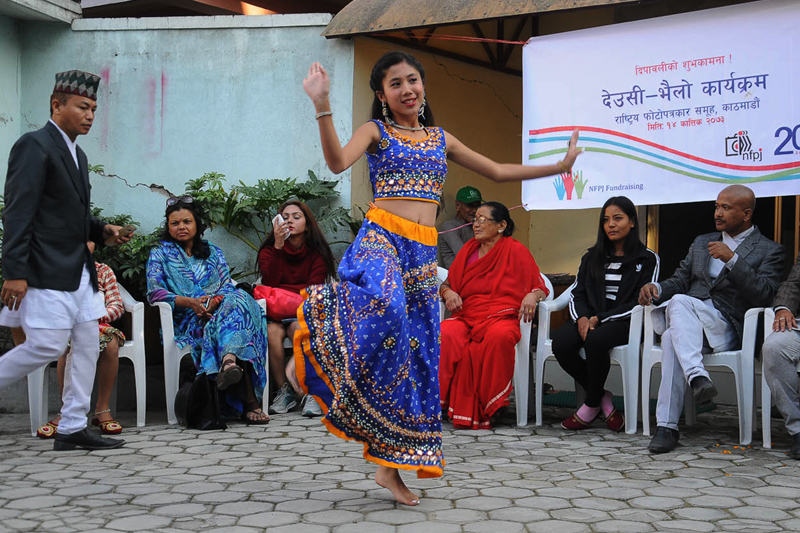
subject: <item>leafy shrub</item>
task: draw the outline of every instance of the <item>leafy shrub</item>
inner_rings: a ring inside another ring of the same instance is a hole
[[[307,181],[298,183],[295,178],[260,180],[254,185],[250,186],[241,182],[226,191],[223,184],[226,176],[214,172],[205,174],[201,177],[187,182],[185,194],[190,194],[202,209],[206,226],[212,228],[220,226],[255,250],[259,249],[261,244],[271,230],[271,221],[277,213],[278,207],[290,199],[296,199],[308,204],[324,232],[334,233],[341,227],[348,227],[352,220],[346,209],[340,206],[332,207],[328,204],[340,195],[335,189],[338,181],[319,180],[314,172],[309,170]]]
[[[160,240],[161,228],[157,228],[147,235],[137,231],[128,243],[122,246],[104,247],[97,247],[95,254],[96,261],[107,264],[116,274],[120,283],[125,286],[134,298],[140,301],[145,301],[146,289],[146,264],[149,257],[150,249]],[[92,215],[114,225],[124,226],[130,224],[138,227],[139,223],[128,214],[104,216],[101,208],[92,207]]]
[[[321,180],[309,170],[309,181],[298,183],[295,178],[260,180],[251,187],[241,182],[227,191],[224,186],[225,175],[214,172],[207,173],[199,178],[187,181],[184,194],[190,194],[201,210],[204,224],[209,228],[221,227],[256,251],[271,229],[271,221],[277,213],[278,208],[289,199],[298,199],[309,204],[324,232],[333,233],[342,227],[349,227],[353,221],[344,208],[327,206],[340,195],[335,189],[338,182]],[[146,293],[146,264],[151,247],[159,241],[163,229],[159,227],[149,234],[136,233],[129,243],[118,247],[98,248],[95,255],[98,261],[108,264],[135,298],[143,300]],[[102,216],[102,209],[92,208],[93,215],[115,225],[140,225],[129,215]],[[232,272],[234,278],[244,277],[252,273]]]

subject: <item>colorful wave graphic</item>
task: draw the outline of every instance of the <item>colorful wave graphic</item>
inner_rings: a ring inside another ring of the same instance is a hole
[[[581,132],[580,142],[585,151],[602,153],[625,158],[689,177],[706,181],[722,183],[752,183],[764,181],[792,180],[800,178],[800,161],[768,165],[739,165],[710,160],[689,154],[633,136],[615,131],[601,128],[581,126],[562,126],[529,131],[529,143],[568,142],[571,134],[577,127]],[[566,148],[561,148],[529,155],[530,160],[566,152]]]

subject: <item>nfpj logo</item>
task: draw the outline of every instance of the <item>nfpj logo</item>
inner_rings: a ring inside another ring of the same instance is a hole
[[[761,161],[763,156],[761,147],[757,150],[753,150],[751,142],[747,131],[740,131],[732,136],[725,138],[725,143],[726,157],[739,156],[745,161]]]

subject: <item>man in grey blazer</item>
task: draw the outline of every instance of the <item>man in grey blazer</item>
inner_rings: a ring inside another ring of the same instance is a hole
[[[701,404],[709,401],[718,393],[702,363],[703,353],[726,351],[741,345],[744,315],[749,308],[770,305],[781,279],[784,251],[781,245],[764,237],[751,222],[756,198],[750,189],[741,185],[732,185],[720,191],[715,206],[715,224],[717,231],[697,237],[691,246],[688,255],[670,278],[660,283],[647,284],[640,291],[639,303],[643,305],[668,303],[653,312],[654,330],[662,335],[662,376],[656,412],[657,428],[649,446],[651,453],[662,453],[674,450],[679,438],[678,425],[687,383],[692,387],[695,400]]]
[[[100,77],[74,70],[57,74],[53,94],[50,99],[51,119],[41,130],[24,134],[11,149],[5,186],[4,235],[2,254],[2,272],[4,280],[0,296],[6,307],[0,316],[3,325],[21,326],[26,333],[27,341],[0,357],[0,389],[61,356],[72,338],[72,353],[67,359],[64,382],[62,414],[54,444],[54,450],[115,448],[125,441],[103,438],[88,430],[86,420],[99,350],[97,319],[106,314],[103,296],[99,293],[94,261],[86,245],[90,240],[100,244],[107,240],[122,244],[131,238],[119,236],[120,227],[106,224],[90,216],[90,198],[87,157],[76,143],[77,136],[88,133],[93,123]]]
[[[765,341],[762,349],[763,371],[777,408],[785,420],[785,426],[791,437],[792,443],[789,454],[793,459],[800,459],[800,382],[798,374],[800,370],[800,337],[796,317],[800,312],[800,256],[798,256],[788,278],[780,287],[772,304],[775,311],[775,318],[772,325],[773,332]]]

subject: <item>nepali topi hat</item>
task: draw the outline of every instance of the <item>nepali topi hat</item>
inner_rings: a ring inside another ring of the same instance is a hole
[[[58,92],[86,97],[96,101],[100,79],[100,76],[86,72],[75,70],[71,70],[55,74],[56,82],[53,92]]]

